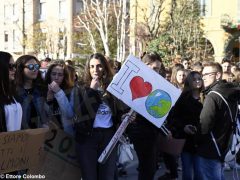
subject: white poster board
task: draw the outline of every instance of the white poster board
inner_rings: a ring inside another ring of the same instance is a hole
[[[108,87],[107,90],[112,94],[125,103],[130,107],[143,116],[159,128],[162,125],[166,118],[171,108],[175,103],[181,94],[181,90],[177,88],[165,79],[142,62],[137,58],[131,55],[129,55],[122,67],[120,71],[114,77],[111,83]]]

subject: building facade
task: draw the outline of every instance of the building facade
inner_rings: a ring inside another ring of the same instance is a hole
[[[82,7],[82,0],[2,0],[0,6],[0,25],[1,29],[0,34],[0,42],[1,50],[9,52],[17,56],[24,54],[32,54],[37,56],[41,59],[47,57],[58,59],[67,59],[72,57],[73,53],[73,45],[72,41],[73,27],[73,17],[79,13]]]

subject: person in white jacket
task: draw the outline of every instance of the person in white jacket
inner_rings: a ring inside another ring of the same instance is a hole
[[[55,121],[61,129],[62,129],[67,133],[73,136],[74,134],[73,128],[73,124],[72,120],[74,116],[74,113],[72,107],[70,103],[70,99],[72,91],[74,84],[69,75],[69,73],[66,66],[63,62],[59,61],[55,61],[50,65],[46,74],[45,81],[46,82],[48,86],[47,99],[47,103],[49,106],[50,112],[49,110],[50,114]]]

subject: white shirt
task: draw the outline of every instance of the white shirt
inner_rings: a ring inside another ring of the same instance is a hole
[[[17,102],[16,102],[14,98],[15,103],[14,103],[7,105],[4,106],[5,114],[6,123],[7,131],[14,131],[19,130],[21,129],[22,113],[22,109],[21,105]]]
[[[97,127],[103,128],[107,128],[112,127],[113,124],[112,119],[112,114],[111,110],[107,104],[103,102],[99,107],[97,112],[96,115],[93,126],[95,128],[99,128]]]

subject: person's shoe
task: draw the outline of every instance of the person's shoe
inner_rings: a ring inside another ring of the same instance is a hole
[[[224,165],[223,170],[226,171],[230,171],[231,169],[230,165],[228,163],[224,163]]]

